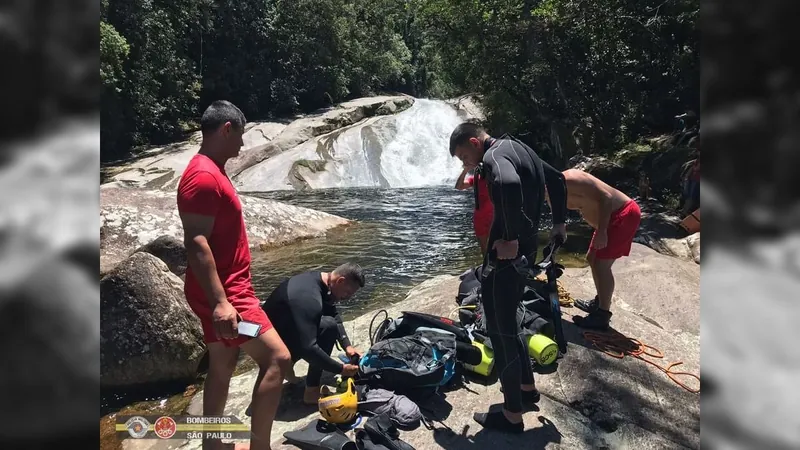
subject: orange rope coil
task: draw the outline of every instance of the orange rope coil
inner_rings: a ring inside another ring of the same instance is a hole
[[[627,355],[634,357],[654,366],[664,373],[674,382],[686,390],[692,393],[699,393],[700,377],[692,373],[672,371],[673,368],[682,364],[682,361],[674,362],[665,368],[650,360],[644,358],[643,356],[647,356],[660,359],[664,358],[664,354],[659,350],[643,343],[637,339],[630,338],[620,333],[606,333],[590,332],[583,332],[583,337],[599,350],[608,355],[620,359]],[[698,383],[698,388],[691,388],[677,378],[678,376],[689,377],[696,379]]]

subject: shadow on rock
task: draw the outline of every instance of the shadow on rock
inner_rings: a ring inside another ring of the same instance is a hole
[[[440,393],[424,397],[412,396],[408,397],[417,404],[421,412],[425,418],[431,421],[440,422],[445,421],[450,415],[454,407],[446,400],[446,393]]]
[[[562,435],[553,423],[543,416],[539,416],[538,420],[542,425],[535,428],[529,428],[523,433],[515,435],[482,429],[477,423],[473,426],[481,431],[469,437],[470,425],[465,426],[459,434],[449,428],[438,428],[433,431],[433,437],[436,443],[443,449],[452,450],[494,448],[506,448],[545,449],[550,443],[561,444]],[[501,405],[495,405],[489,410],[492,411],[501,408]]]

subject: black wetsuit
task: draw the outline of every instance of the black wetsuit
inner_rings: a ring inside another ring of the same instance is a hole
[[[309,364],[306,385],[312,387],[319,386],[323,370],[336,374],[341,373],[344,364],[329,356],[337,339],[343,349],[351,345],[339,314],[326,285],[322,280],[321,272],[312,271],[299,274],[285,280],[276,288],[265,302],[264,309],[277,332],[291,353],[293,362],[304,358]]]
[[[506,137],[499,139],[486,139],[482,173],[486,177],[494,209],[494,217],[487,248],[492,249],[494,242],[500,239],[508,241],[518,240],[519,246],[518,256],[525,255],[529,261],[537,261],[537,235],[542,208],[545,202],[545,184],[550,197],[554,224],[565,224],[566,206],[566,184],[563,174],[540,159],[530,147],[518,141]],[[497,260],[496,250],[490,250],[486,257],[494,269],[483,276],[481,290],[487,328],[494,350],[495,361],[505,398],[505,408],[510,412],[522,412],[522,403],[520,385],[534,383],[526,342],[517,322],[517,307],[522,298],[525,279],[510,265],[513,260]]]

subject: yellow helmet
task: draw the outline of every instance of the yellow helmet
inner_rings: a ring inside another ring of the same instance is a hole
[[[335,424],[345,424],[350,423],[357,418],[358,397],[352,377],[346,380],[346,389],[343,393],[330,395],[320,398],[318,402],[319,410],[322,416],[327,422]],[[322,391],[323,387],[320,393],[325,396],[326,392]]]

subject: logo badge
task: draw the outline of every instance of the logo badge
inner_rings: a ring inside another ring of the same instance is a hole
[[[158,418],[155,422],[154,427],[154,431],[156,435],[160,438],[165,439],[170,439],[176,434],[177,430],[177,424],[173,418],[165,416],[163,416]]]
[[[144,418],[140,416],[134,416],[129,419],[124,423],[131,437],[139,439],[145,436],[149,429],[150,425],[148,421]]]

